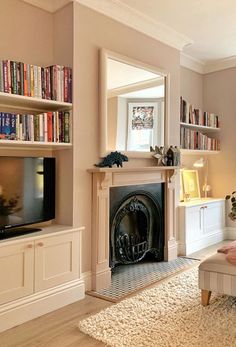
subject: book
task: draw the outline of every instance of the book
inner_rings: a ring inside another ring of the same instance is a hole
[[[69,132],[70,128],[70,113],[68,112],[64,112],[64,141],[65,143],[69,143],[70,141],[70,136]]]
[[[52,142],[53,140],[53,134],[52,125],[53,127],[52,120],[52,112],[48,112],[47,115],[47,124],[48,138],[48,142]]]
[[[10,139],[11,123],[11,118],[9,113],[2,113],[2,124],[1,126],[2,136],[3,134],[5,139]]]

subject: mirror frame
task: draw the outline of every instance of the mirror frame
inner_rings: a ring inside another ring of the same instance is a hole
[[[170,98],[169,96],[170,86],[169,88],[170,80],[170,74],[163,70],[156,67],[151,66],[147,64],[136,60],[102,48],[100,51],[99,72],[99,100],[100,142],[100,156],[103,157],[107,156],[111,152],[117,149],[108,149],[108,137],[107,126],[108,122],[107,101],[107,59],[110,58],[126,64],[132,65],[138,68],[142,68],[154,73],[156,73],[164,77],[165,87],[165,92],[164,101],[165,99],[164,112],[165,116],[164,121],[164,147],[167,148],[169,147],[169,102]],[[126,155],[130,158],[152,158],[152,152],[130,151],[122,151],[122,153]]]

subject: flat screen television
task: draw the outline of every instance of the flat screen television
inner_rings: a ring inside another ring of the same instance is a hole
[[[55,218],[55,158],[41,157],[16,157],[0,156],[0,238],[7,238],[26,233],[40,230],[41,229],[31,227],[25,228],[24,226],[36,223],[48,221]]]

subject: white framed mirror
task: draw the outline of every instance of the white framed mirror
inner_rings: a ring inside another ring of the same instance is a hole
[[[100,55],[100,83],[99,87],[100,101],[100,154],[102,158],[112,151],[119,151],[133,158],[151,157],[150,146],[162,146],[167,147],[169,144],[168,134],[169,90],[169,75],[164,71],[140,62],[101,48]]]

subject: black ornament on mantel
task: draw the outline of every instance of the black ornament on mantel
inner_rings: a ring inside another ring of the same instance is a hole
[[[96,167],[111,167],[116,164],[118,168],[119,166],[121,167],[123,166],[123,162],[124,162],[128,161],[128,157],[124,155],[119,152],[115,151],[116,152],[112,152],[103,159],[99,164],[95,164]]]

